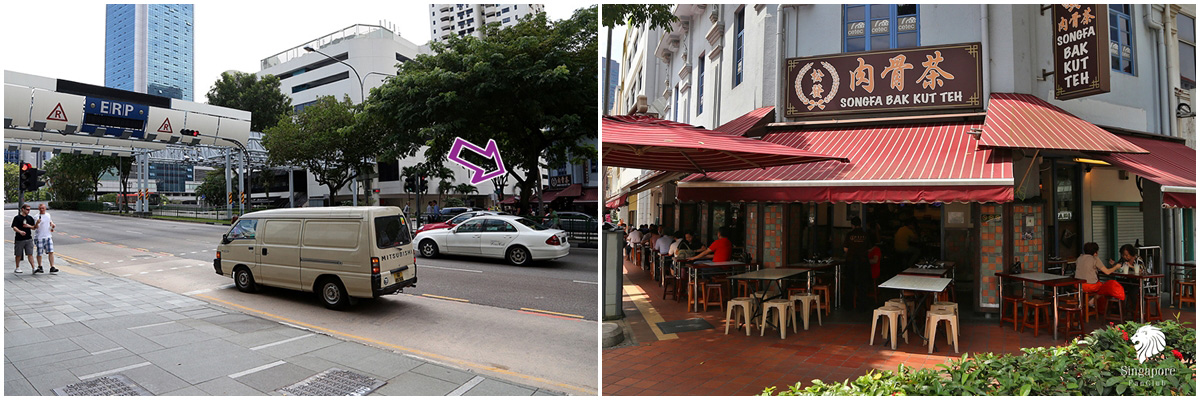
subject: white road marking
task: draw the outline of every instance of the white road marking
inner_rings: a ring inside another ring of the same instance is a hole
[[[140,274],[147,274],[150,272],[144,271],[142,272],[138,273]]]
[[[423,265],[418,268],[429,268],[436,269],[449,270],[465,272],[481,273],[484,271],[476,270],[464,269],[445,267]]]
[[[178,254],[179,256],[183,256],[187,254],[186,252],[184,253],[180,253]]]
[[[134,231],[126,230],[125,232],[137,234],[141,235],[144,233]]]
[[[121,347],[117,347],[119,348],[114,348],[90,353],[93,355],[97,355],[111,352],[120,350],[124,349]]]
[[[168,269],[172,270],[176,270],[179,268],[177,267],[173,267]]]
[[[97,377],[112,374],[146,366],[151,365],[150,361],[128,366],[100,372],[93,374],[78,377],[81,379],[85,381]]]
[[[189,292],[183,293],[183,295],[188,296],[209,292],[216,290],[226,289],[231,288],[235,286],[234,284],[229,284],[214,288],[202,289]]]
[[[120,263],[126,260],[119,260],[116,262]]]
[[[157,269],[159,270],[155,270],[154,272],[162,272],[165,270],[161,269]]]
[[[592,285],[598,284],[597,282],[581,281],[577,280],[573,280],[574,283],[589,284],[594,284]]]
[[[127,277],[133,275],[131,274],[124,274],[120,276],[124,277]]]
[[[275,362],[233,374],[228,375],[229,378],[234,379],[250,374],[271,368],[280,365],[287,363],[281,360]]]
[[[481,376],[475,376],[470,380],[447,395],[448,396],[461,396],[468,391],[476,386],[485,379]]]
[[[192,251],[194,252],[191,252],[191,254],[195,254],[199,252],[196,251]]]
[[[314,333],[310,333],[304,335],[283,340],[254,347],[250,348],[250,350],[259,350],[270,347],[298,340],[315,335]]]
[[[150,327],[160,326],[175,323],[175,321],[169,321],[165,322],[153,324],[127,328],[129,330],[140,329]]]
[[[109,264],[109,262],[103,262],[103,264]]]

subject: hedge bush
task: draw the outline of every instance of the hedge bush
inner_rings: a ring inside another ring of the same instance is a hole
[[[48,203],[51,210],[67,210],[90,211],[104,211],[105,208],[102,202],[92,201],[52,201]]]
[[[815,379],[810,386],[802,388],[800,382],[777,394],[774,387],[765,388],[762,395],[807,396],[892,395],[1102,395],[1196,395],[1195,330],[1173,320],[1152,324],[1162,330],[1166,339],[1166,349],[1142,363],[1138,361],[1134,345],[1128,338],[1145,324],[1130,322],[1101,328],[1080,339],[1060,347],[1022,349],[1023,354],[998,355],[990,353],[966,355],[936,369],[915,369],[902,365],[895,372],[874,370],[852,381],[826,383]]]

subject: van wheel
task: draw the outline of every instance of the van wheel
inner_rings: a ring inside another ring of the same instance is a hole
[[[234,274],[235,285],[239,291],[249,293],[254,293],[257,289],[254,278],[248,268],[244,267],[239,267],[235,269]]]
[[[438,246],[432,239],[427,239],[422,241],[420,245],[420,252],[422,257],[429,258],[433,258],[437,256],[439,252]]]
[[[323,303],[327,308],[335,310],[342,310],[349,306],[350,302],[350,298],[341,282],[335,278],[327,278],[320,283],[319,294]]]
[[[530,254],[528,250],[523,247],[517,246],[509,249],[506,257],[509,262],[514,265],[527,265],[530,261]]]

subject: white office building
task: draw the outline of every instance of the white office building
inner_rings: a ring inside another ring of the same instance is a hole
[[[263,59],[258,76],[275,75],[281,79],[280,90],[291,97],[294,108],[298,112],[321,96],[350,97],[355,104],[361,102],[372,88],[381,86],[388,77],[396,73],[397,65],[428,51],[428,47],[416,45],[390,29],[381,26],[360,24],[348,27]],[[381,205],[403,206],[409,202],[413,208],[418,207],[415,194],[405,193],[403,177],[399,173],[405,167],[415,165],[424,160],[423,152],[416,156],[401,160],[377,160],[377,177],[372,180],[371,188],[377,188],[380,192],[371,195],[372,201],[378,200]],[[352,192],[350,184],[331,197],[327,187],[318,184],[309,173],[306,186],[297,185],[296,192],[306,191],[307,206],[321,206],[350,200]],[[467,198],[467,203],[476,206],[486,206],[494,188],[488,181],[476,186],[477,193]],[[428,184],[429,190],[422,198],[422,203],[448,196],[460,197],[458,193],[439,193],[437,181],[431,178]],[[446,166],[455,172],[453,183],[469,182],[468,170],[456,164],[447,163]],[[358,185],[360,194],[365,190],[364,185]],[[305,47],[310,47],[316,51],[306,51]],[[341,61],[353,66],[352,70]],[[359,76],[363,81],[360,88]]]
[[[484,26],[491,23],[500,23],[502,27],[508,27],[516,24],[521,17],[540,12],[544,12],[544,6],[540,4],[429,4],[430,17],[431,37],[433,41],[443,41],[451,35],[471,35],[479,38]]]

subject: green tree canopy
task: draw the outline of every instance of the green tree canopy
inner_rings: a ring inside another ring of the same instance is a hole
[[[225,183],[225,171],[224,167],[219,167],[207,173],[202,182],[196,189],[196,194],[204,196],[203,202],[210,207],[217,207],[226,205],[228,200]],[[240,179],[237,178],[235,173],[231,181],[232,190],[237,192]]]
[[[206,95],[208,104],[217,106],[226,107],[248,111],[252,112],[251,131],[264,132],[267,128],[275,126],[280,120],[291,112],[292,108],[290,97],[280,91],[280,79],[271,74],[260,79],[255,74],[234,71],[223,73]]]
[[[319,184],[328,187],[332,196],[371,165],[366,160],[379,152],[380,142],[376,136],[358,128],[355,123],[355,107],[347,96],[340,102],[331,96],[324,96],[292,118],[283,118],[277,125],[266,130],[262,142],[268,153],[268,163],[275,166],[295,165],[306,168]]]
[[[493,138],[497,143],[510,176],[519,182],[523,199],[528,199],[540,180],[539,167],[596,158],[596,149],[588,140],[596,138],[597,48],[597,8],[593,6],[576,11],[570,19],[549,22],[543,13],[523,18],[519,24],[503,29],[488,25],[481,37],[452,37],[445,43],[431,42],[433,53],[402,64],[396,77],[371,92],[363,121],[383,133],[384,142],[394,145],[385,156],[401,157],[414,152],[414,146],[427,145],[426,159],[443,162],[457,136],[481,146]]]
[[[602,26],[609,28],[621,25],[643,26],[649,23],[650,29],[660,28],[670,32],[672,23],[679,20],[672,12],[673,5],[667,4],[604,4],[603,9],[603,15]]]
[[[98,183],[103,174],[116,167],[117,158],[110,156],[102,156],[86,154],[60,154],[47,161],[45,165],[46,173],[45,178],[56,199],[66,201],[82,201],[97,191]]]

